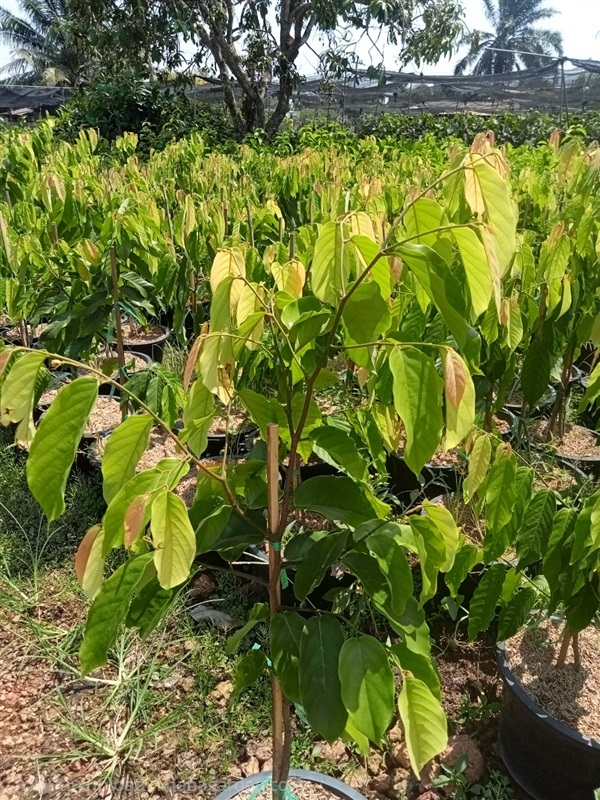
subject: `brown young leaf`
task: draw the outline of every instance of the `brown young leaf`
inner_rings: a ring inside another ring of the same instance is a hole
[[[204,329],[194,342],[190,350],[185,366],[183,382],[185,390],[187,391],[192,382],[197,362],[200,354],[200,350],[205,336]]]
[[[75,557],[75,570],[77,579],[80,585],[83,585],[84,577],[90,554],[95,541],[102,529],[102,525],[98,524],[93,526],[87,531],[78,548]]]
[[[462,360],[455,351],[451,349],[445,350],[444,367],[444,376],[446,400],[455,407],[458,407],[464,395],[466,384],[465,366]]]
[[[127,549],[131,547],[137,538],[142,528],[145,516],[146,507],[149,499],[149,494],[144,494],[135,498],[127,509],[124,519],[124,544]]]
[[[9,363],[14,351],[11,347],[0,351],[0,379],[5,371]]]

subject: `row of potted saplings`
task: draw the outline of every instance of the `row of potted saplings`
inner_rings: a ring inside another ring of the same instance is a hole
[[[506,659],[504,646],[499,647],[499,665],[504,681],[505,703],[501,733],[502,752],[508,767],[515,777],[534,797],[545,800],[577,798],[593,800],[593,789],[600,787],[600,743],[565,724],[543,710],[521,685]],[[455,492],[465,471],[465,460],[461,453],[436,454],[418,479],[407,468],[401,451],[388,456],[389,489],[402,506],[413,502],[418,495],[434,498],[450,507],[459,517],[459,522],[468,532],[470,512]],[[81,464],[98,468],[97,449],[122,419],[119,391],[109,384],[101,384],[97,410],[92,414],[82,445]],[[235,414],[227,420],[217,417],[210,433],[205,458],[214,458],[222,453],[228,436],[226,426],[233,432],[228,441],[228,452],[236,458],[249,452],[258,432],[245,415]],[[504,441],[517,438],[522,424],[520,398],[513,395],[505,407],[494,416],[494,428]],[[477,564],[459,589],[458,595],[466,606],[491,568],[502,565],[502,581],[510,567],[505,561],[491,564]],[[127,343],[126,369],[130,376],[152,364],[152,354],[162,361],[162,346],[135,350]],[[176,444],[156,429],[152,435],[154,440],[148,452],[149,463],[140,464],[140,469],[147,469],[163,458],[176,455]],[[548,393],[530,414],[537,424],[545,424],[556,398],[556,391],[550,386]],[[597,469],[598,457],[563,459],[577,478]],[[301,480],[320,474],[336,474],[334,467],[321,463],[312,463],[301,467]],[[53,382],[58,387],[73,376],[57,371],[49,364]],[[574,369],[571,385],[586,381],[587,376]],[[41,396],[40,413],[44,412],[44,402],[51,398]],[[185,498],[190,505],[194,497]]]

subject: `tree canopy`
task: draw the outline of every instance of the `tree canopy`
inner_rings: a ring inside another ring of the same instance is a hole
[[[19,0],[20,12],[16,14],[0,6],[0,41],[11,49],[11,61],[0,70],[8,81],[25,84],[71,85],[76,86],[88,70],[83,50],[75,34],[74,19],[70,13],[69,0]]]
[[[461,6],[459,0],[254,0],[100,0],[68,0],[79,23],[79,35],[106,72],[113,73],[132,66],[141,74],[150,74],[157,69],[174,70],[176,75],[200,73],[219,82],[237,131],[241,134],[259,127],[270,133],[276,130],[288,112],[293,91],[302,80],[299,58],[304,49],[320,50],[321,63],[349,69],[352,59],[348,57],[360,37],[372,40],[384,36],[389,44],[397,48],[400,64],[434,62],[442,55],[450,55],[461,30]],[[274,104],[269,114],[267,98],[274,94]],[[193,55],[186,57],[182,48],[183,43]]]
[[[554,17],[556,10],[544,6],[544,0],[483,0],[486,17],[492,27],[492,31],[475,31],[462,39],[462,44],[468,44],[470,49],[466,56],[459,61],[455,68],[455,74],[461,74],[472,68],[473,74],[497,74],[509,72],[524,67],[530,68],[542,65],[546,61],[539,56],[562,56],[562,37],[559,31],[536,27],[537,22]],[[519,53],[505,51],[520,51]]]

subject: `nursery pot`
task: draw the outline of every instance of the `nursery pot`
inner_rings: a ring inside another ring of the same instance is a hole
[[[228,450],[229,454],[234,457],[242,457],[248,454],[251,450],[255,440],[259,435],[259,427],[252,425],[229,437]],[[217,434],[208,434],[207,449],[202,453],[202,457],[216,457],[222,454],[227,440],[227,434],[223,433]]]
[[[386,467],[389,475],[388,486],[394,494],[401,499],[407,498],[412,492],[419,491],[429,500],[443,493],[450,493],[456,491],[460,475],[455,465],[445,465],[425,464],[419,479],[408,466],[403,456],[397,453],[390,453],[386,460]]]
[[[533,418],[543,416],[549,412],[552,408],[556,399],[557,394],[555,387],[549,386],[547,392],[537,402],[534,407],[528,408],[528,415]],[[522,404],[519,402],[511,402],[511,398],[507,398],[503,408],[516,416],[521,416],[522,412]]]
[[[289,778],[296,778],[313,785],[317,792],[319,787],[325,789],[333,796],[342,800],[365,800],[365,796],[337,779],[312,771],[300,769],[291,769]],[[215,800],[235,800],[243,791],[255,788],[269,780],[272,772],[262,772],[243,779],[237,782],[216,797]]]
[[[170,329],[164,326],[156,326],[162,328],[162,333],[155,339],[151,341],[139,342],[124,342],[123,346],[126,351],[149,356],[152,361],[162,363],[164,354],[164,346],[170,335]]]
[[[503,705],[500,724],[499,741],[501,756],[511,776],[522,788],[536,800],[594,800],[594,790],[600,787],[600,742],[586,738],[550,715],[525,692],[507,663],[504,644],[499,643],[497,660],[503,683]]]

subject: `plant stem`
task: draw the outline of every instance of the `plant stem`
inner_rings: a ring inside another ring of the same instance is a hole
[[[279,426],[271,422],[267,427],[267,499],[268,525],[271,536],[271,542],[268,546],[269,558],[269,605],[271,614],[279,613],[281,606],[281,536],[278,532],[279,526]],[[283,693],[279,680],[273,674],[272,683],[272,751],[273,755],[272,794],[273,800],[282,800],[285,794],[285,786],[289,776],[290,730],[289,704]]]
[[[565,665],[570,643],[571,643],[572,636],[569,630],[568,624],[566,624],[563,635],[562,642],[560,650],[556,664],[557,667],[561,667]]]
[[[560,384],[557,390],[557,394],[546,430],[546,435],[548,439],[552,439],[552,434],[556,430],[559,439],[564,438],[565,429],[566,400],[569,392],[571,371],[574,357],[574,348],[570,347],[564,357],[562,370]]]
[[[119,372],[119,383],[122,387],[125,383],[125,362],[121,321],[119,302],[118,272],[115,247],[111,246],[110,251],[110,255],[113,297],[113,305],[115,316],[115,321],[117,353]],[[129,404],[123,401],[125,397],[121,396],[121,412],[123,421],[128,416],[129,408]]]
[[[581,665],[579,644],[579,633],[575,633],[572,638],[572,642],[574,658],[574,664],[578,669]]]

